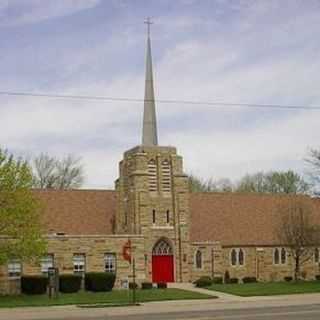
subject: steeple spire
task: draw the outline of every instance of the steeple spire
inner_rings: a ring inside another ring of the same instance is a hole
[[[143,23],[147,24],[148,35],[147,40],[146,68],[145,83],[144,111],[143,118],[143,126],[142,145],[149,146],[154,146],[158,145],[157,129],[156,116],[155,105],[154,92],[153,79],[152,62],[151,49],[150,30],[150,26],[152,23],[148,17],[147,20]]]

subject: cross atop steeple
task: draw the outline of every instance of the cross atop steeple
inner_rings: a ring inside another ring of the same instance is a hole
[[[150,37],[150,28],[153,23],[150,18],[149,16],[144,22],[147,26],[147,30],[148,38]]]
[[[154,146],[158,145],[157,130],[155,103],[154,91],[153,80],[152,61],[151,50],[150,29],[151,21],[149,17],[144,23],[148,25],[147,26],[148,35],[147,42],[146,67],[145,84],[144,110],[143,119],[143,124],[142,145],[147,146]]]

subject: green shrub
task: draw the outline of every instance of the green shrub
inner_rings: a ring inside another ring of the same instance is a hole
[[[291,276],[285,276],[284,279],[286,282],[291,282],[293,279],[293,277]]]
[[[243,283],[256,283],[257,281],[256,277],[244,277],[242,280]]]
[[[214,277],[212,281],[213,284],[222,284],[223,282],[223,278],[221,277]]]
[[[151,282],[144,282],[141,284],[141,288],[144,289],[152,289],[153,286]]]
[[[224,276],[224,283],[228,284],[229,282],[230,284],[230,274],[228,270],[226,270]]]
[[[167,283],[163,282],[159,283],[157,285],[158,290],[159,289],[166,289],[167,287]]]
[[[81,283],[82,279],[81,275],[66,274],[64,275],[60,275],[59,280],[59,290],[64,293],[73,293],[78,292],[81,288]]]
[[[22,293],[27,294],[45,294],[47,289],[48,279],[46,276],[22,276],[21,279],[21,289]]]
[[[139,287],[137,283],[129,282],[129,289],[131,290],[140,288]]]
[[[237,278],[230,278],[229,283],[232,284],[237,284],[239,281],[239,279]]]
[[[201,288],[210,286],[212,283],[212,279],[210,277],[206,276],[203,276],[201,277],[194,282],[195,286]]]
[[[320,281],[320,274],[319,274],[315,276],[315,279],[319,281]]]
[[[113,288],[115,281],[116,277],[114,273],[100,273],[92,272],[90,273],[86,273],[85,276],[85,289],[88,291],[98,292],[103,291],[111,291]]]

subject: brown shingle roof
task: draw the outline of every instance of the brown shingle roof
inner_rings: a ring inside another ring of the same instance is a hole
[[[290,199],[290,196],[280,195],[258,194],[224,193],[192,193],[190,197],[191,221],[191,228],[190,233],[191,241],[221,241],[222,245],[228,246],[253,245],[271,245],[278,244],[276,226],[280,224],[279,211],[279,206]],[[312,199],[311,202],[313,220],[320,224],[320,199]]]
[[[95,235],[112,234],[112,220],[115,214],[116,208],[116,192],[105,190],[33,190],[35,196],[41,200],[44,209],[42,215],[44,228],[47,233],[63,233],[71,235]]]
[[[257,245],[272,245],[277,244],[275,228],[280,222],[278,209],[280,204],[289,200],[289,196],[261,194],[221,193],[193,193],[190,195],[191,225],[190,236],[192,241],[221,241],[223,246]],[[42,219],[46,233],[64,233],[70,235],[101,235],[112,234],[112,227],[117,205],[116,201],[117,195],[116,191],[102,190],[34,190],[34,195],[42,201],[44,209]],[[320,199],[312,199],[314,221],[320,224]]]

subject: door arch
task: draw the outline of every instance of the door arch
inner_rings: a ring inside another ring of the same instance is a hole
[[[166,282],[174,282],[174,267],[173,250],[168,240],[163,238],[159,240],[154,246],[152,252],[152,281],[156,283]]]

